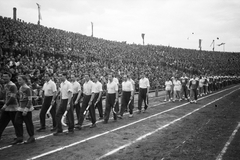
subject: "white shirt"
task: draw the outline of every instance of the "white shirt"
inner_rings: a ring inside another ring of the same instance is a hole
[[[84,83],[83,86],[83,94],[87,95],[91,95],[92,93],[93,82],[90,80],[89,81]]]
[[[173,85],[172,81],[166,81],[165,84],[166,88],[165,86],[165,90],[171,90],[172,85]]]
[[[77,94],[80,90],[81,92],[81,87],[79,83],[80,82],[75,81],[73,83],[72,81],[73,94]]]
[[[124,91],[128,92],[133,91],[133,86],[131,81],[129,80],[125,81],[123,81],[122,84],[122,91]]]
[[[205,79],[204,80],[203,78],[199,80],[199,87],[203,87]]]
[[[174,87],[175,92],[176,91],[180,91],[181,89],[181,82],[179,80],[175,80],[173,81]]]
[[[68,80],[66,80],[60,84],[61,98],[64,99],[68,99],[68,94],[69,92],[73,92],[72,85]]]
[[[44,96],[53,96],[54,92],[58,91],[57,90],[55,82],[52,81],[52,80],[48,80],[50,81],[44,83],[42,90],[44,91]]]
[[[110,80],[107,84],[107,90],[108,94],[112,94],[117,92],[118,91],[118,87],[117,83],[113,82],[114,81],[110,82]]]
[[[145,78],[141,78],[139,81],[139,88],[146,89],[146,88],[151,86],[150,85],[148,78],[144,77]]]
[[[113,83],[114,81],[118,86],[119,84],[119,82],[117,78],[115,76],[113,79]],[[110,82],[108,79],[108,84]]]
[[[93,82],[92,92],[95,93],[99,93],[103,91],[102,88],[102,82],[101,84],[98,80],[95,84],[95,82]]]

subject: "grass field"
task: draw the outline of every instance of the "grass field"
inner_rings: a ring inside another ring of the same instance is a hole
[[[146,113],[136,114],[135,112],[133,118],[129,118],[127,113],[123,119],[116,122],[110,120],[108,124],[103,124],[99,121],[96,128],[89,129],[89,121],[85,121],[85,127],[80,131],[76,131],[72,136],[66,135],[55,137],[52,134],[48,129],[46,132],[36,133],[37,140],[35,144],[10,146],[9,143],[14,137],[14,129],[10,126],[4,131],[3,139],[0,143],[0,160],[42,159],[75,160],[75,159],[88,160],[100,159],[107,160],[176,160],[193,160],[197,159],[202,160],[228,159],[232,160],[236,160],[240,159],[239,151],[240,149],[240,132],[237,127],[240,121],[240,91],[238,85],[232,85],[213,93],[200,98],[197,104],[191,104],[186,101],[171,103],[173,102],[163,102],[163,92],[160,93],[160,97],[150,99],[150,106]],[[39,111],[34,111],[35,126],[39,126],[38,117]],[[137,104],[135,102],[135,110]]]

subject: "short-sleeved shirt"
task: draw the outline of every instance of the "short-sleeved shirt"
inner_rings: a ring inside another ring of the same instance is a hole
[[[86,95],[91,95],[92,93],[93,82],[90,80],[89,81],[84,83],[83,86],[83,94]]]
[[[165,90],[169,90],[168,91],[172,89],[172,85],[173,85],[172,81],[166,81],[165,84]]]
[[[81,86],[79,82],[75,81],[73,83],[72,81],[73,94],[75,94],[79,93],[80,90],[81,92]]]
[[[108,94],[112,94],[118,92],[118,87],[117,82],[116,84],[113,80],[112,82],[108,82],[107,85],[107,90]]]
[[[131,81],[129,80],[125,81],[123,81],[122,84],[122,91],[129,92],[133,91],[133,86]]]
[[[95,83],[93,82],[92,92],[95,93],[99,93],[103,91],[102,88],[102,84],[98,81]]]
[[[42,90],[44,91],[44,96],[53,96],[54,92],[58,91],[57,90],[57,88],[55,82],[51,81],[53,80],[48,80],[50,81],[44,83]]]
[[[139,81],[139,88],[146,89],[148,87],[150,87],[149,79],[145,77],[143,79],[142,77]]]
[[[61,99],[68,99],[68,94],[69,92],[73,92],[72,85],[69,81],[66,80],[60,84]]]

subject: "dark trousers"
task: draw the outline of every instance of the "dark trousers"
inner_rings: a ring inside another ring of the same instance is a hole
[[[78,102],[75,106],[75,102],[77,98],[78,94],[73,94],[73,99],[72,97],[73,105],[73,110],[74,108],[77,116],[78,123],[79,123],[80,115],[80,102]]]
[[[39,118],[40,116],[40,123],[42,128],[45,128],[46,126],[45,121],[46,113],[49,108],[50,107],[53,96],[46,96],[45,95],[44,100],[40,113]],[[50,111],[50,112],[52,119],[53,128],[56,127],[56,118],[55,120],[56,114],[56,104],[55,102]]]
[[[14,120],[15,122],[15,117],[17,112],[15,111],[2,111],[2,113],[0,119],[0,137],[1,137],[3,132],[9,123],[11,119],[11,121],[15,129],[15,133],[16,135],[16,130],[17,132],[15,125]]]
[[[144,109],[146,110],[148,107],[147,103],[148,105],[148,98],[146,94],[147,93],[147,89],[144,89],[140,88],[138,98],[138,110],[142,110],[142,103],[144,100],[144,106],[145,104]]]
[[[19,110],[16,114],[15,118],[15,122],[13,123],[15,123],[16,131],[16,135],[18,139],[23,139],[23,122],[25,123],[27,131],[30,137],[34,136],[34,128],[32,118],[32,112],[27,112],[27,115],[25,116],[21,115],[23,114],[23,112],[19,112]]]
[[[116,97],[116,96],[115,92],[114,94],[108,94],[106,100],[106,106],[104,116],[104,121],[107,122],[108,122],[110,114],[111,111],[114,106],[115,101]],[[114,120],[117,120],[117,115],[114,113],[113,112]]]
[[[102,101],[102,97],[100,97],[100,99],[98,103],[96,104],[95,109],[97,108],[99,113],[99,115],[102,119],[103,117],[103,112]],[[94,105],[98,98],[99,97],[99,93],[96,93],[93,100],[93,105]]]
[[[198,94],[197,89],[190,89],[190,100],[197,100],[197,96]]]
[[[83,98],[82,106],[80,110],[80,114],[79,125],[82,126],[84,119],[84,112],[86,109],[91,98],[91,95],[84,95]],[[90,117],[91,117],[92,124],[95,124],[96,123],[96,119],[95,112],[94,104],[92,102],[92,104],[89,108]]]
[[[188,99],[188,90],[187,86],[182,86],[182,90],[184,97],[184,98]]]
[[[119,113],[122,117],[124,113],[127,108],[128,107],[129,107],[129,109],[130,114],[132,114],[132,110],[133,110],[131,103],[130,102],[129,106],[128,105],[131,95],[131,92],[127,92],[123,91],[122,94],[121,102],[121,106],[120,113]]]
[[[57,132],[61,132],[63,131],[61,121],[63,115],[67,108],[68,103],[68,99],[62,99],[59,107],[56,114],[56,120],[57,126],[56,124],[57,129]],[[68,131],[73,131],[74,129],[74,121],[73,110],[73,106],[70,101],[70,108],[67,113],[66,117],[68,124]]]

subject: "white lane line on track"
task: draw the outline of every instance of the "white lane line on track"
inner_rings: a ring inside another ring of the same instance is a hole
[[[179,108],[188,104],[190,103],[188,102],[181,105],[177,106],[176,106],[172,108],[158,113],[141,119],[123,126],[107,131],[100,134],[95,135],[91,137],[89,137],[80,141],[75,142],[68,145],[64,146],[58,148],[41,154],[33,157],[29,158],[29,160],[37,159],[43,157],[57,152],[71,147],[86,142],[86,141],[94,139],[99,137],[113,132],[127,127],[143,121],[157,116],[162,114],[173,110]],[[236,87],[236,86],[229,88],[212,94],[201,98],[198,100],[204,99],[206,98],[214,95]],[[239,89],[234,89],[236,90],[229,92],[231,93],[226,94],[225,96],[230,94]],[[213,101],[212,102],[212,103],[217,100],[219,99],[219,98]],[[200,109],[199,107],[198,111]],[[170,125],[169,123],[168,125]]]
[[[151,99],[161,98],[162,97],[166,97],[162,95],[161,96],[155,97],[151,97]],[[11,126],[8,126],[4,129],[9,129],[13,128],[13,125],[9,125]],[[32,123],[35,124],[36,124],[40,122],[40,120],[37,120]],[[45,120],[47,121],[52,120],[50,119],[52,118],[48,118],[48,119]],[[156,106],[155,104],[154,106]],[[137,100],[136,101],[137,103]],[[119,103],[119,105],[120,105],[120,104]]]
[[[119,151],[136,143],[137,142],[138,142],[144,139],[149,136],[150,136],[159,131],[183,119],[184,118],[185,118],[198,111],[215,102],[229,95],[239,89],[235,89],[237,90],[234,90],[223,96],[210,102],[205,105],[201,106],[201,107],[194,110],[181,117],[176,119],[165,125],[153,131],[141,136],[133,141],[130,142],[115,149],[114,149],[111,151],[96,159],[96,160],[100,160],[113,154]],[[240,126],[240,124],[239,126],[238,129]]]
[[[36,140],[42,139],[50,136],[53,136],[53,133],[45,135],[37,137],[36,136]],[[3,147],[2,148],[1,146],[0,151],[11,147],[15,145],[8,145]],[[164,103],[159,103],[157,104],[154,103],[152,104],[156,104],[152,106],[153,107],[163,104],[169,103],[167,102],[162,102]],[[91,125],[91,123],[86,123],[88,124],[83,125],[83,127],[86,127]],[[95,123],[99,123],[103,121],[104,120],[100,120]],[[67,129],[62,132],[67,132],[68,130]],[[136,110],[134,111],[132,112],[134,113],[138,111]],[[126,113],[123,115],[127,115],[130,113]],[[114,118],[109,118],[112,119]]]
[[[240,127],[240,122],[238,122],[238,124],[236,128],[234,130],[226,143],[224,147],[220,153],[217,157],[216,160],[222,160],[223,156],[226,152],[228,148],[228,147],[231,143],[234,138]]]

